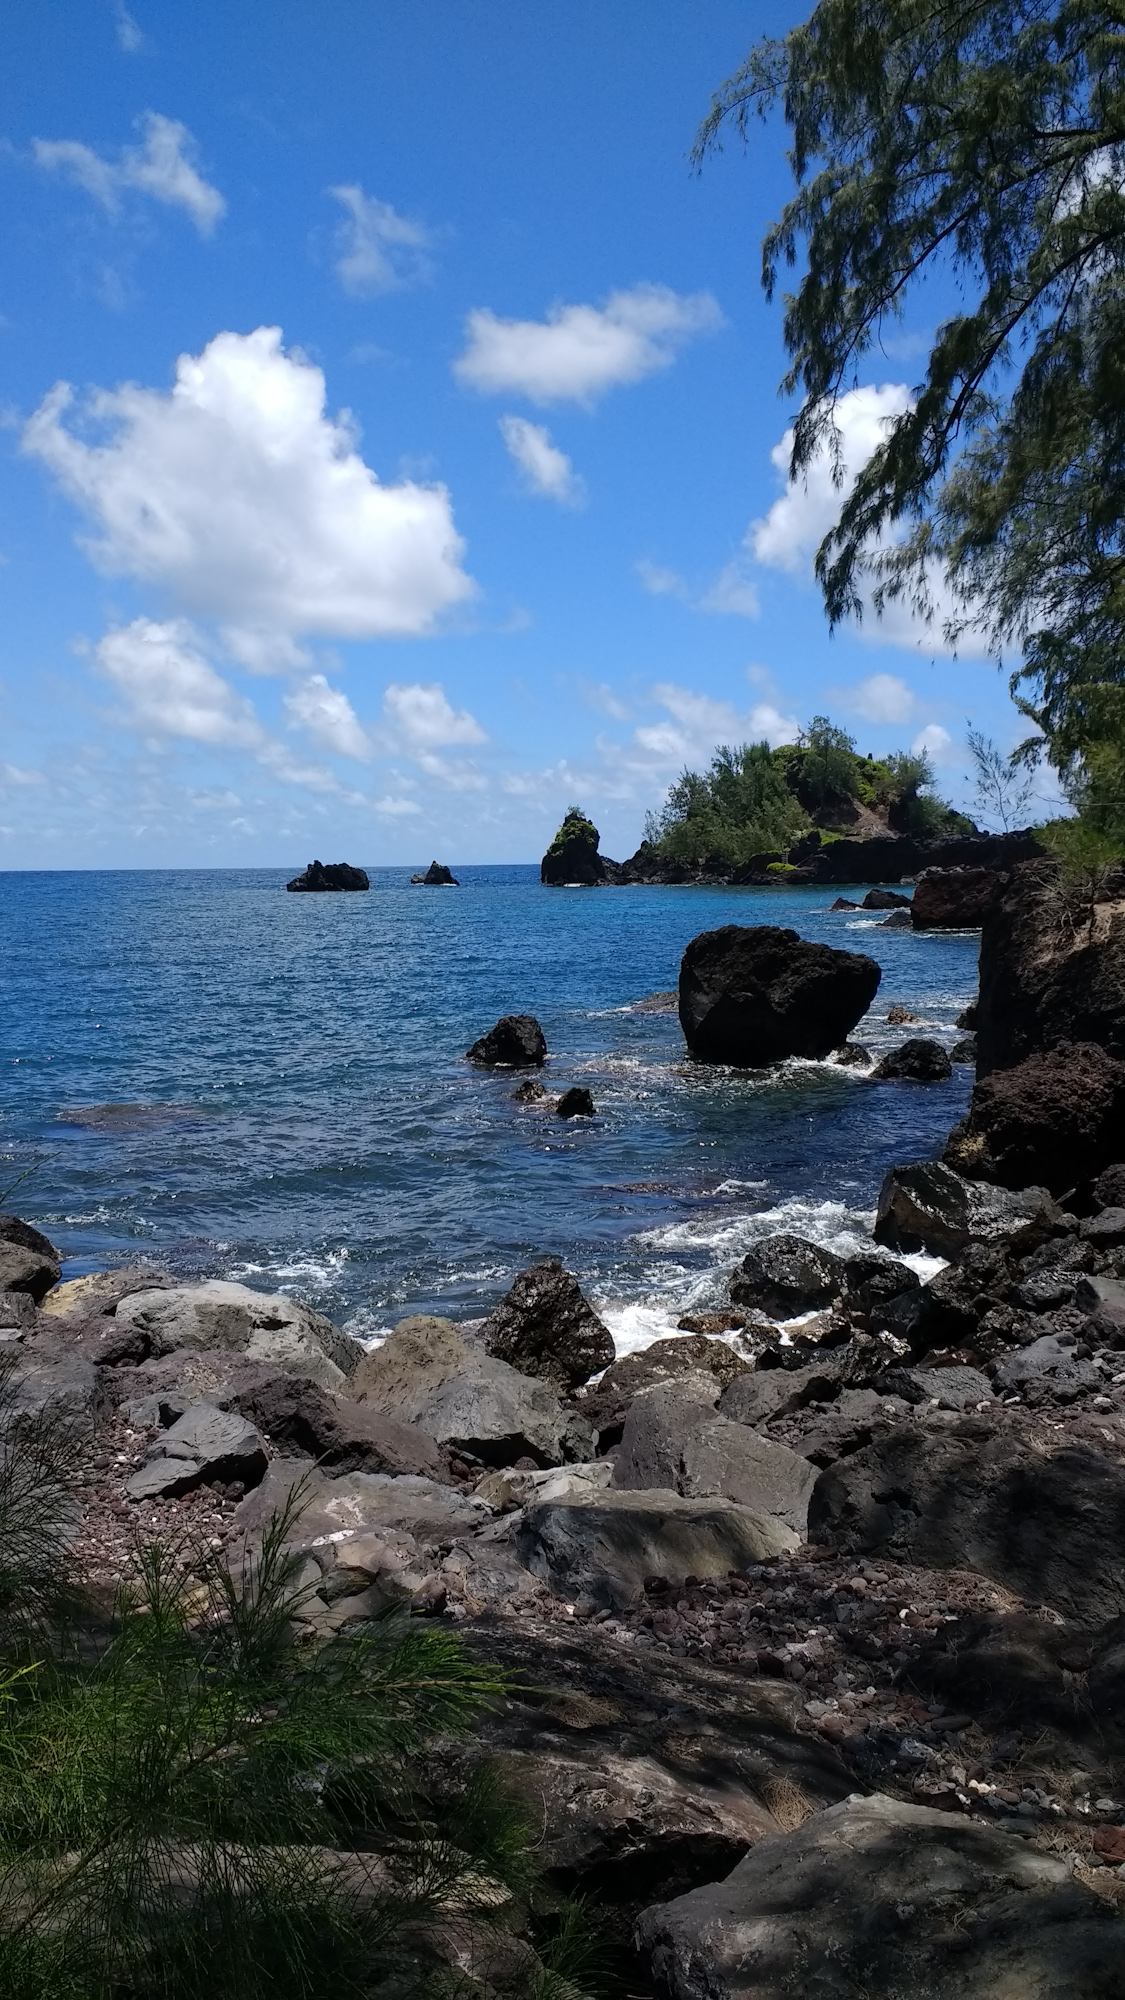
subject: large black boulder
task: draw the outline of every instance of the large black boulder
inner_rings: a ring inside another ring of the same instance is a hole
[[[541,1066],[547,1058],[547,1046],[541,1026],[534,1017],[527,1015],[503,1016],[488,1033],[477,1040],[467,1052],[467,1059],[487,1067],[528,1067]]]
[[[291,892],[368,891],[370,887],[368,875],[364,870],[346,863],[322,864],[318,859],[309,863],[305,871],[287,883],[287,889]]]
[[[916,1037],[910,1039],[884,1057],[871,1073],[874,1081],[907,1080],[928,1083],[948,1080],[952,1074],[952,1065],[949,1054],[940,1043],[930,1038]]]
[[[843,1260],[824,1248],[795,1235],[783,1234],[768,1238],[754,1247],[736,1268],[730,1280],[730,1294],[733,1304],[758,1309],[777,1318],[790,1318],[828,1305],[847,1288],[847,1269]]]
[[[679,981],[679,1019],[692,1055],[701,1060],[758,1068],[791,1056],[822,1058],[843,1042],[872,1002],[881,980],[881,968],[869,957],[803,941],[795,931],[778,927],[729,925],[693,938],[682,958]]]
[[[526,1375],[542,1377],[567,1388],[576,1388],[614,1361],[615,1349],[610,1332],[584,1296],[576,1278],[564,1269],[558,1258],[546,1258],[518,1274],[510,1290],[480,1328],[480,1338],[489,1352]]]

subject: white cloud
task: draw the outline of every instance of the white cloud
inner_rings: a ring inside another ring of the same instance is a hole
[[[326,417],[324,374],[297,352],[284,353],[280,329],[263,327],[248,335],[220,332],[198,356],[181,355],[170,394],[130,385],[95,394],[84,416],[110,434],[106,442],[90,443],[63,420],[74,399],[69,384],[57,384],[25,427],[22,448],[42,461],[97,526],[87,549],[102,570],[160,586],[187,612],[223,621],[229,648],[247,664],[294,666],[302,657],[295,641],[302,635],[364,638],[421,635],[475,588],[460,566],[463,549],[445,487],[411,482],[383,486],[359,454],[350,421]]]
[[[850,688],[840,691],[840,697],[852,711],[869,722],[895,724],[910,722],[915,715],[918,705],[916,697],[900,676],[877,672]]]
[[[774,745],[796,740],[801,727],[796,717],[783,715],[772,702],[756,703],[747,714],[737,710],[734,705],[667,682],[654,685],[651,698],[666,711],[667,720],[641,726],[634,732],[633,745],[653,765],[678,768],[708,761],[718,744],[768,740]]]
[[[194,635],[184,621],[157,622],[141,617],[125,627],[108,632],[94,651],[100,669],[129,703],[135,723],[157,735],[170,735],[209,745],[243,749],[260,753],[268,739],[252,708],[209,664],[194,644]]]
[[[126,53],[137,53],[143,46],[146,39],[138,24],[121,0],[117,0],[114,12],[116,34],[119,47]]]
[[[911,748],[915,755],[927,755],[937,764],[947,763],[951,761],[951,753],[954,747],[952,735],[938,723],[930,723],[921,730],[912,742]]]
[[[345,757],[365,761],[371,757],[372,746],[345,693],[331,687],[324,674],[314,674],[283,700],[292,725],[304,729],[320,747]]]
[[[552,443],[547,429],[519,416],[508,415],[499,419],[499,427],[507,450],[520,469],[526,486],[532,492],[571,507],[581,506],[585,497],[584,482],[574,471],[569,457]]]
[[[544,321],[503,320],[486,308],[471,312],[466,323],[467,348],[454,364],[454,373],[463,384],[485,394],[518,392],[540,405],[569,399],[589,406],[612,387],[630,384],[670,365],[681,347],[695,335],[713,330],[723,322],[718,305],[710,294],[679,295],[665,286],[643,284],[611,294],[602,309],[587,305],[555,306]]]
[[[334,268],[346,293],[360,297],[398,289],[427,278],[431,268],[425,253],[432,239],[423,225],[399,214],[391,205],[364,193],[359,183],[332,187],[327,191],[347,211],[336,235],[340,254]]]
[[[5,762],[0,765],[0,783],[21,787],[41,785],[46,782],[44,775],[40,771]]]
[[[392,683],[385,689],[383,707],[396,739],[410,754],[417,756],[450,745],[480,744],[487,740],[486,733],[467,710],[455,710],[449,702],[440,683],[426,685]]]
[[[723,615],[734,615],[755,618],[759,615],[760,607],[758,593],[752,581],[746,576],[744,565],[736,560],[727,564],[699,601],[699,608],[707,612]]]
[[[141,147],[124,147],[116,160],[107,160],[82,142],[32,140],[34,161],[44,169],[68,175],[114,216],[118,211],[123,190],[141,192],[162,203],[185,209],[202,235],[209,235],[227,207],[221,192],[201,177],[190,158],[195,143],[187,127],[150,110],[139,122],[145,135]]]
[[[837,401],[835,416],[840,436],[841,484],[837,484],[831,446],[826,442],[796,482],[788,478],[794,433],[790,428],[771,453],[771,461],[787,482],[786,490],[764,518],[752,524],[746,540],[755,558],[763,564],[795,574],[808,569],[823,538],[835,522],[859,472],[884,439],[891,421],[911,407],[911,393],[904,384],[852,389]]]
[[[688,595],[686,582],[677,572],[642,558],[633,565],[643,587],[649,594],[657,596],[671,596],[685,601]]]
[[[422,809],[416,802],[407,798],[391,795],[387,795],[373,802],[374,811],[384,817],[394,818],[420,814]]]

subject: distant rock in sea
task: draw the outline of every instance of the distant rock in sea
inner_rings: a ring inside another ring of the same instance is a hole
[[[547,1046],[541,1026],[534,1017],[527,1015],[503,1016],[488,1033],[477,1040],[467,1052],[467,1059],[488,1067],[540,1067],[547,1059]]]
[[[578,807],[569,810],[542,860],[541,867],[541,882],[550,886],[594,886],[618,881],[618,865],[599,854],[600,832]]]
[[[318,859],[309,863],[304,873],[290,880],[286,885],[289,892],[365,891],[370,889],[369,877],[364,870],[346,863],[322,864]]]
[[[433,886],[460,886],[448,867],[433,860],[426,874],[415,874],[410,877],[412,885]]]

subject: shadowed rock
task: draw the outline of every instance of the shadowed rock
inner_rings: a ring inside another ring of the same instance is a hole
[[[942,1157],[961,1174],[1015,1189],[1039,1183],[1058,1195],[1097,1174],[1112,1163],[1121,1151],[1125,1129],[1125,1066],[1093,1043],[1060,1042],[1050,1049],[1037,1052],[1011,1068],[993,1071],[975,1082],[969,1114],[951,1133]]]
[[[478,1334],[487,1351],[526,1375],[546,1378],[565,1388],[576,1388],[613,1362],[615,1349],[611,1334],[583,1294],[577,1281],[555,1257],[541,1260],[518,1275],[507,1295],[486,1319]]]
[[[947,1081],[952,1075],[952,1064],[949,1055],[941,1044],[933,1039],[918,1037],[910,1039],[881,1059],[872,1072],[872,1081],[910,1080],[925,1083]]]
[[[519,1560],[557,1594],[601,1607],[623,1607],[640,1601],[647,1578],[663,1577],[669,1585],[682,1585],[688,1575],[706,1579],[791,1550],[799,1544],[795,1532],[774,1519],[721,1499],[684,1499],[671,1491],[611,1492],[577,1504],[543,1502],[525,1508],[513,1542]]]
[[[547,1047],[542,1028],[534,1017],[527,1015],[503,1016],[488,1033],[477,1040],[467,1052],[468,1060],[487,1067],[526,1067],[541,1066],[547,1058]]]

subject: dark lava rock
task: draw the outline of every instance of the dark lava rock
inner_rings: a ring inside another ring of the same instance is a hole
[[[949,1051],[951,1064],[975,1067],[977,1059],[977,1041],[975,1035],[961,1036]]]
[[[844,1279],[847,1307],[857,1306],[864,1311],[869,1311],[878,1304],[919,1288],[920,1280],[912,1267],[893,1259],[872,1252],[851,1257],[844,1261]]]
[[[345,863],[323,865],[318,859],[309,863],[304,873],[287,882],[287,889],[292,892],[321,891],[365,891],[370,889],[369,878],[364,870]]]
[[[612,1336],[583,1294],[575,1277],[564,1269],[558,1258],[548,1258],[519,1273],[507,1295],[486,1319],[478,1335],[488,1351],[526,1375],[542,1377],[569,1388],[576,1388],[613,1362],[615,1351]]]
[[[853,911],[857,909],[861,906],[852,900],[842,897],[837,897],[829,907],[831,911],[839,911],[846,910]]]
[[[423,886],[459,886],[458,882],[447,866],[434,860],[425,874],[411,876],[411,883]]]
[[[571,885],[594,886],[617,879],[617,865],[598,854],[600,835],[593,823],[578,808],[572,808],[566,816],[541,862],[541,883],[554,886]]]
[[[959,1620],[922,1645],[907,1671],[908,1683],[955,1714],[968,1710],[988,1724],[1050,1729],[1078,1742],[1091,1740],[1120,1752],[1125,1716],[1125,1619],[1116,1619],[1095,1632],[1031,1612],[1008,1611]]]
[[[1071,1404],[1083,1395],[1095,1392],[1102,1386],[1103,1377],[1094,1363],[1076,1354],[1074,1340],[1047,1334],[995,1364],[993,1372],[996,1389],[1002,1395],[1018,1393],[1026,1404],[1033,1407],[1048,1404]]]
[[[949,1055],[941,1044],[933,1039],[918,1037],[908,1040],[881,1060],[872,1072],[874,1081],[909,1080],[925,1083],[947,1081],[952,1075],[952,1065]]]
[[[18,1216],[0,1213],[0,1243],[10,1243],[35,1253],[42,1258],[61,1265],[61,1254],[43,1233]]]
[[[1125,1206],[1125,1163],[1117,1162],[1104,1170],[1096,1179],[1093,1190],[1093,1195],[1096,1205],[1103,1208]]]
[[[918,879],[912,905],[912,921],[914,929],[979,929],[1001,890],[1001,877],[994,868],[978,867],[926,870]]]
[[[13,1241],[0,1238],[0,1291],[27,1295],[38,1304],[60,1279],[61,1269],[54,1256]]]
[[[701,1060],[757,1068],[792,1056],[823,1057],[843,1042],[874,999],[881,977],[880,967],[868,957],[802,941],[795,931],[772,926],[728,926],[696,936],[683,955],[679,984],[680,1023],[692,1054]]]
[[[587,1087],[573,1086],[563,1093],[556,1107],[556,1114],[565,1119],[577,1117],[593,1117],[595,1113],[595,1106],[592,1094]]]
[[[527,1079],[516,1087],[511,1094],[514,1101],[526,1104],[540,1102],[546,1098],[547,1094],[545,1086],[538,1079]]]
[[[671,1491],[655,1490],[623,1492],[602,1491],[586,1501],[537,1501],[525,1506],[512,1543],[520,1564],[545,1581],[553,1592],[572,1600],[584,1598],[599,1608],[624,1608],[641,1602],[649,1579],[660,1576],[672,1587],[682,1587],[688,1575],[707,1580],[790,1551],[798,1544],[794,1531],[779,1520],[720,1498],[685,1499]]]
[[[1094,1044],[1063,1042],[1029,1056],[1013,1067],[977,1076],[968,1116],[951,1134],[942,1157],[959,1173],[1012,1188],[1040,1183],[1058,1195],[1108,1166],[1120,1151],[1125,1120],[1125,1066]]]
[[[874,1235],[878,1243],[908,1253],[923,1249],[934,1255],[954,1257],[972,1241],[1008,1243],[1027,1251],[1049,1238],[1058,1225],[1060,1212],[1042,1185],[1011,1192],[967,1179],[942,1162],[918,1162],[889,1169],[880,1191]]]
[[[911,906],[911,898],[896,891],[882,888],[872,888],[865,896],[860,907],[869,910],[883,910],[887,911],[904,908],[909,910]]]
[[[873,1061],[871,1053],[862,1045],[851,1042],[846,1042],[832,1052],[832,1061],[842,1067],[870,1068]]]
[[[1125,1614],[1125,1469],[1085,1445],[1063,1446],[1050,1457],[990,1413],[900,1425],[861,1452],[832,1466],[818,1481],[809,1508],[809,1537],[856,1556],[880,1553],[926,1567],[973,1570],[1034,1603],[1044,1602],[1069,1617],[1095,1624]]]
[[[127,1482],[126,1492],[135,1500],[179,1497],[205,1484],[239,1482],[243,1487],[255,1487],[265,1475],[268,1462],[262,1439],[253,1424],[234,1413],[199,1402],[153,1442],[145,1462]]]
[[[450,1479],[444,1458],[433,1440],[416,1426],[399,1422],[376,1408],[325,1392],[308,1380],[245,1363],[233,1372],[231,1385],[217,1390],[212,1399],[219,1407],[235,1411],[254,1425],[285,1455],[306,1455],[334,1471],[423,1476],[444,1484]]]
[[[1099,894],[1091,925],[1088,897],[1066,885],[1053,863],[1032,863],[1015,869],[985,924],[980,944],[979,1075],[1016,1065],[1034,1052],[1063,1042],[1094,1044],[1125,1062],[1125,912],[1120,881],[1110,880]]]
[[[634,1397],[643,1391],[676,1378],[702,1371],[714,1376],[719,1392],[727,1389],[737,1379],[750,1379],[749,1367],[726,1343],[700,1335],[655,1340],[647,1349],[615,1360],[606,1370],[599,1383],[580,1400],[577,1406],[598,1433],[599,1450],[606,1451],[619,1441]]]
[[[883,920],[879,927],[906,930],[914,928],[909,910],[898,909],[892,911]]]
[[[542,1028],[534,1017],[527,1015],[503,1016],[490,1031],[475,1042],[466,1054],[468,1059],[485,1066],[496,1067],[524,1067],[541,1066],[547,1058],[547,1047]]]
[[[840,1257],[796,1235],[783,1234],[766,1239],[751,1250],[733,1272],[730,1282],[730,1295],[734,1304],[758,1309],[777,1318],[791,1318],[830,1304],[846,1287],[846,1265]]]
[[[1120,1989],[1121,1925],[1107,1903],[1074,1879],[1064,1859],[1034,1850],[1015,1834],[878,1793],[849,1799],[804,1821],[794,1832],[758,1842],[727,1878],[641,1912],[636,1938],[650,1957],[658,1991],[669,2000],[789,2000],[798,1993],[839,2000],[1031,2000],[1113,2000]]]
[[[804,1538],[808,1501],[816,1477],[805,1458],[748,1426],[715,1412],[719,1386],[710,1374],[695,1374],[647,1390],[633,1400],[613,1468],[611,1486],[614,1491],[669,1490],[688,1498],[723,1497],[785,1525]]]
[[[678,1004],[678,995],[675,991],[661,990],[648,995],[634,1003],[631,1011],[643,1014],[657,1014],[676,1013]]]
[[[978,1023],[978,1003],[973,1000],[958,1016],[955,1023],[958,1029],[975,1031]]]

